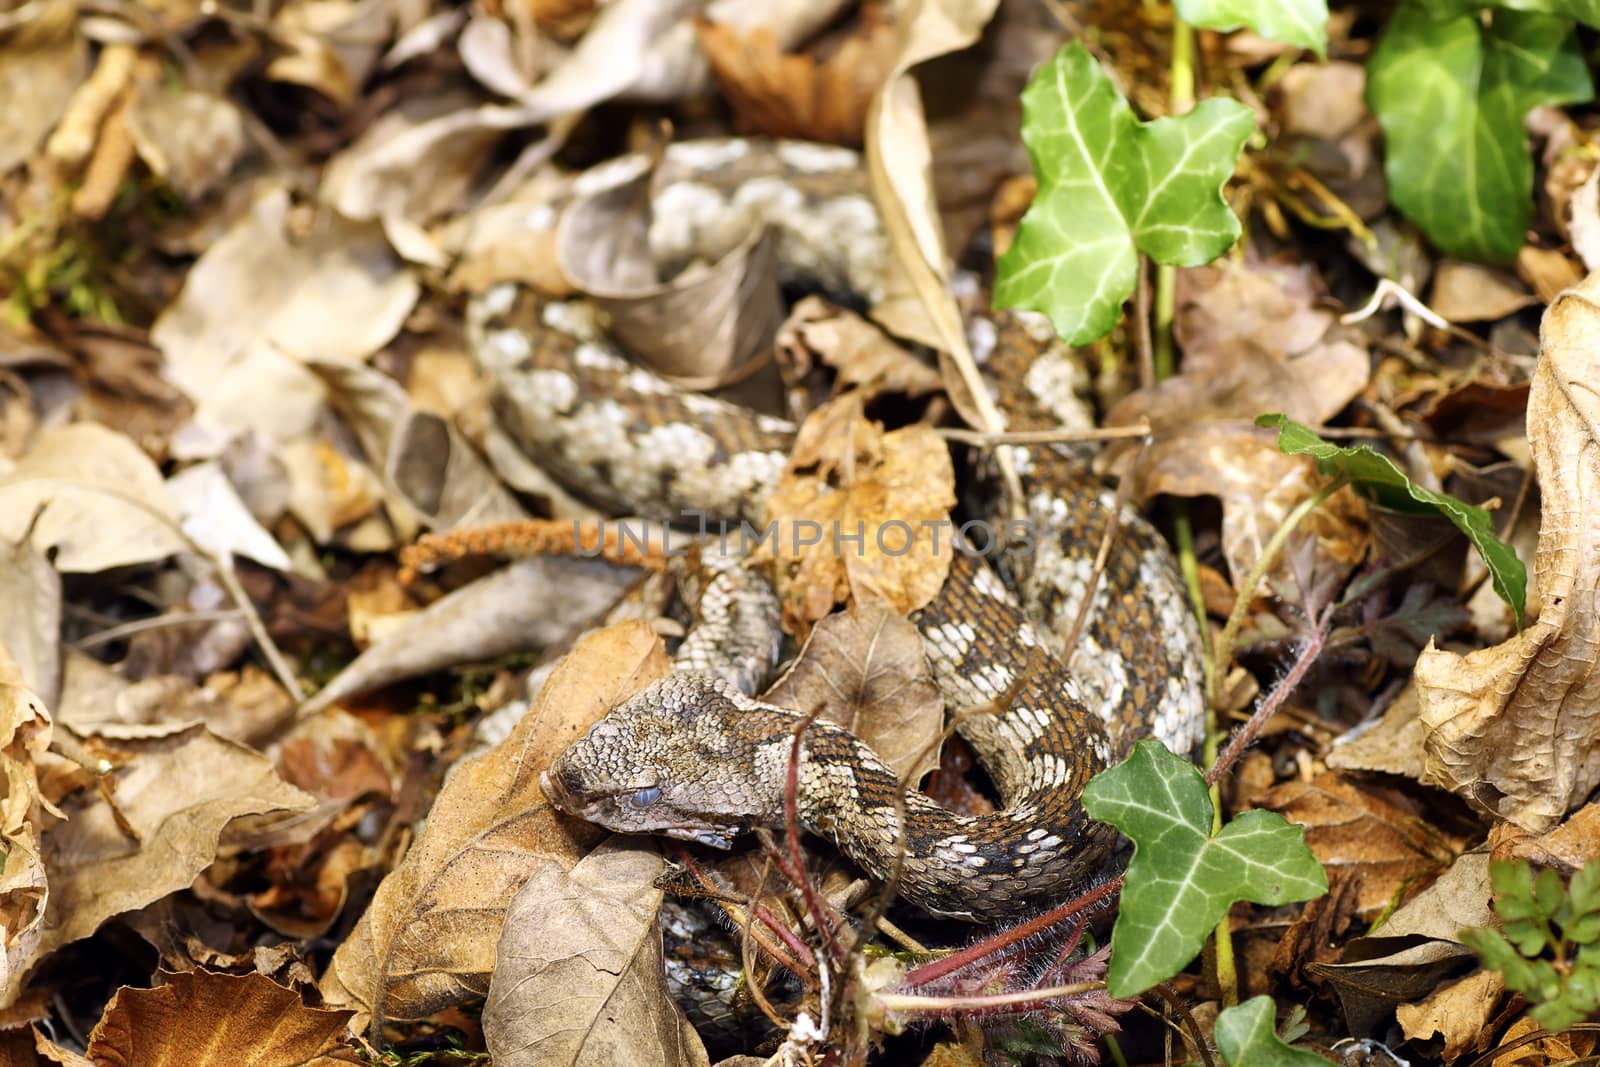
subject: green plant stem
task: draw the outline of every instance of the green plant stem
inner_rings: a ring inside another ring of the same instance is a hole
[[[1234,604],[1214,651],[1214,668],[1211,676],[1213,688],[1208,701],[1214,705],[1217,697],[1216,688],[1232,662],[1233,645],[1248,607],[1268,569],[1273,565],[1287,540],[1302,520],[1336,492],[1350,483],[1350,477],[1341,474],[1293,509],[1269,540],[1258,560],[1237,590]]]
[[[1175,316],[1175,267],[1161,263],[1157,269],[1155,303],[1154,369],[1156,380],[1171,376],[1175,367],[1172,327]],[[1193,107],[1195,98],[1194,47],[1194,30],[1174,12],[1172,51],[1170,70],[1169,114],[1182,115]]]

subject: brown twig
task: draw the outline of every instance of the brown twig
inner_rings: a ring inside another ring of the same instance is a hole
[[[1050,430],[987,432],[943,427],[935,431],[947,439],[975,447],[1012,445],[1090,442],[1146,437],[1151,436],[1152,430],[1148,423],[1142,420],[1135,425],[1098,428],[1087,430]]]
[[[1128,469],[1119,481],[1113,505],[1100,540],[1086,588],[1071,629],[1061,647],[1061,660],[1064,665],[1070,665],[1081,632],[1091,612],[1110,551],[1120,527],[1120,519],[1129,497],[1135,473],[1145,453],[1147,441],[1141,443]]]
[[[1204,776],[1208,785],[1215,784],[1239,759],[1246,747],[1253,742],[1267,721],[1282,705],[1303,679],[1311,666],[1325,647],[1332,608],[1321,619],[1313,620],[1311,631],[1291,669],[1261,703],[1244,725],[1232,735],[1227,746]]]

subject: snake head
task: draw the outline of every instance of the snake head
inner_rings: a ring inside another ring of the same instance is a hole
[[[545,794],[557,809],[621,833],[656,833],[727,850],[736,836],[758,825],[777,824],[782,811],[781,773],[774,773],[766,747],[751,732],[750,714],[738,702],[750,703],[734,690],[703,676],[678,674],[653,684],[613,710],[559,756],[540,780]]]

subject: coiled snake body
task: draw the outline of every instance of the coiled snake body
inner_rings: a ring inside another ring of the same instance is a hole
[[[884,879],[900,857],[899,895],[934,914],[978,921],[1006,920],[1078,889],[1110,860],[1116,834],[1086,817],[1079,799],[1086,782],[1142,736],[1155,736],[1180,753],[1194,748],[1202,719],[1198,633],[1167,544],[1140,516],[1124,513],[1068,670],[1054,652],[1078,614],[1115,500],[1089,473],[1082,455],[1048,448],[1016,448],[1033,550],[1013,594],[980,557],[957,554],[941,593],[915,616],[934,675],[962,734],[982,758],[1004,806],[988,816],[957,816],[913,789],[902,796],[895,773],[849,731],[818,721],[802,734],[798,798],[799,818],[810,831],[833,841],[868,873]],[[495,384],[496,414],[523,449],[571,490],[621,513],[672,518],[683,510],[760,522],[762,500],[783,466],[793,434],[788,424],[689,393],[629,364],[605,342],[577,305],[549,303],[504,287],[480,298],[469,319],[473,349]],[[757,701],[725,679],[746,677],[772,646],[772,595],[732,565],[714,578],[700,605],[713,601],[739,661],[719,673],[685,669],[628,699],[557,759],[543,782],[557,807],[618,831],[660,833],[724,847],[742,830],[782,824],[785,779],[797,713]],[[1006,317],[974,324],[973,335],[1014,430],[1059,426],[1049,390],[1064,377],[1068,353],[1038,344],[1020,320]],[[790,226],[780,210],[761,217],[780,231],[780,262],[820,210],[799,198],[803,220]],[[692,634],[678,654],[679,666],[710,668],[723,644]],[[754,200],[747,186],[721,189],[726,211]],[[834,235],[858,260],[871,240],[857,235]],[[815,265],[818,250],[809,247],[786,255]],[[876,222],[867,206],[834,213]],[[715,190],[715,173],[693,179]],[[713,212],[718,198],[699,195]]]

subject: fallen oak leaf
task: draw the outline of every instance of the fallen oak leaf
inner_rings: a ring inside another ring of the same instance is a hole
[[[1507,642],[1463,656],[1428,645],[1416,665],[1426,758],[1421,780],[1455,791],[1488,812],[1534,833],[1547,831],[1600,783],[1600,721],[1592,712],[1600,703],[1600,670],[1596,670],[1600,611],[1600,555],[1594,548],[1600,527],[1600,404],[1594,385],[1600,378],[1600,275],[1593,274],[1550,306],[1542,325],[1542,353],[1534,373],[1528,404],[1528,437],[1543,503],[1534,568],[1540,606],[1537,619]]]
[[[25,969],[37,956],[49,899],[47,872],[40,854],[40,820],[45,811],[60,814],[40,793],[35,761],[49,746],[52,730],[51,715],[38,697],[21,683],[20,672],[4,644],[0,644],[0,850],[4,850],[0,863],[0,1004],[8,1006],[15,1001]]]
[[[386,1021],[418,1019],[487,992],[495,963],[495,949],[510,898],[545,862],[570,869],[603,832],[553,811],[540,788],[538,779],[554,757],[619,702],[670,670],[660,639],[642,622],[615,625],[587,636],[560,663],[542,688],[537,702],[498,746],[457,766],[446,779],[421,833],[399,865],[385,878],[352,934],[339,946],[321,984],[327,1003],[357,1009],[352,1025],[358,1032]]]
[[[328,1067],[365,1063],[344,1036],[350,1012],[307,1007],[298,993],[260,974],[234,975],[203,971],[162,973],[163,984],[151,989],[123,987],[114,995],[92,1032],[84,1058],[61,1061],[100,1067],[273,1067],[290,1063],[298,1067]]]

